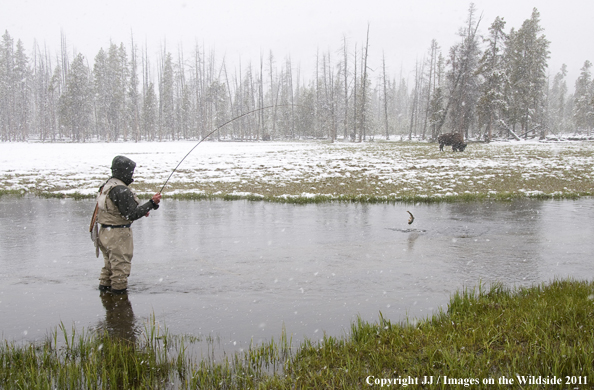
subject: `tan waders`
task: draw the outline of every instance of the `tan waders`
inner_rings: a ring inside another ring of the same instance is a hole
[[[99,247],[104,257],[104,264],[99,279],[101,286],[109,287],[113,290],[123,290],[127,289],[127,278],[129,277],[131,269],[131,261],[133,254],[133,237],[131,227],[102,227],[99,231]]]

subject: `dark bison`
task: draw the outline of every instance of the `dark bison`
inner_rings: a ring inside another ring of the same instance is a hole
[[[467,145],[464,141],[463,136],[458,133],[447,133],[439,136],[438,139],[440,151],[443,151],[444,145],[449,146],[451,145],[454,152],[458,151],[463,152]]]

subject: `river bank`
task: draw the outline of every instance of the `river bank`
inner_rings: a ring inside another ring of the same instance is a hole
[[[418,201],[431,202],[465,200],[506,199],[523,197],[550,198],[573,198],[594,195],[594,142],[564,142],[544,143],[527,141],[515,142],[473,143],[462,153],[448,151],[440,152],[437,144],[422,142],[405,142],[331,143],[315,141],[299,142],[206,142],[200,145],[179,167],[163,191],[165,197],[184,199],[242,199],[305,203],[331,201],[384,202],[399,201]],[[137,162],[134,187],[139,194],[147,196],[160,190],[175,167],[196,143],[187,141],[173,142],[107,143],[0,143],[0,194],[32,194],[49,197],[65,197],[84,198],[94,197],[99,186],[109,177],[112,157],[119,154],[127,155]]]

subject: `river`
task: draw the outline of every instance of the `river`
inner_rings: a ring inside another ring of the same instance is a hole
[[[284,327],[294,341],[344,335],[358,316],[372,322],[382,316],[394,322],[423,318],[446,306],[452,293],[460,289],[500,282],[509,287],[530,285],[561,278],[592,279],[594,275],[593,252],[594,200],[558,201],[519,200],[504,202],[417,204],[377,204],[331,203],[302,205],[243,201],[176,201],[164,198],[161,208],[133,224],[135,251],[127,296],[119,305],[101,296],[97,288],[102,259],[96,259],[88,231],[94,201],[3,196],[0,200],[0,329],[3,339],[18,341],[40,341],[61,323],[67,328],[88,329],[107,326],[123,333],[138,332],[152,315],[172,333],[216,339],[223,350],[228,352],[279,337]],[[415,216],[414,224],[408,225],[409,211]]]

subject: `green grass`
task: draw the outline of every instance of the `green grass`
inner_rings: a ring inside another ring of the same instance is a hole
[[[195,360],[185,352],[196,339],[170,335],[153,321],[148,323],[142,336],[134,342],[110,337],[107,333],[88,333],[66,332],[64,325],[43,343],[20,346],[6,342],[0,347],[0,389],[248,389],[348,389],[374,387],[379,388],[382,380],[400,381],[399,389],[404,381],[420,383],[424,377],[432,377],[437,385],[412,387],[453,388],[449,381],[493,381],[488,388],[592,388],[594,381],[594,357],[592,346],[594,334],[594,282],[557,280],[542,285],[511,290],[499,285],[462,290],[453,295],[447,308],[425,319],[409,319],[402,323],[391,323],[380,315],[377,323],[368,323],[360,320],[352,324],[349,334],[339,338],[327,336],[316,342],[306,340],[295,348],[284,332],[281,338],[220,359]],[[535,385],[518,386],[518,377],[548,379],[554,376],[561,379],[562,386]],[[498,383],[502,378],[515,381],[514,385]],[[575,386],[566,384],[566,380],[582,383]],[[485,388],[482,384],[471,388]]]
[[[321,348],[310,348],[298,353],[293,371],[295,377],[303,376],[303,384],[328,386],[326,388],[352,388],[362,383],[362,379],[371,375],[377,378],[418,377],[426,376],[459,378],[496,379],[501,377],[514,378],[516,374],[550,377],[582,376],[594,381],[594,356],[592,352],[594,309],[593,299],[594,285],[588,282],[555,281],[549,285],[511,291],[497,285],[485,291],[464,290],[452,297],[447,311],[441,311],[430,318],[413,324],[395,325],[380,318],[379,324],[356,323],[352,327],[350,340],[327,338]]]
[[[7,195],[16,196],[22,196],[26,195],[27,192],[24,190],[18,190],[4,189],[0,189],[0,197],[3,196]]]

